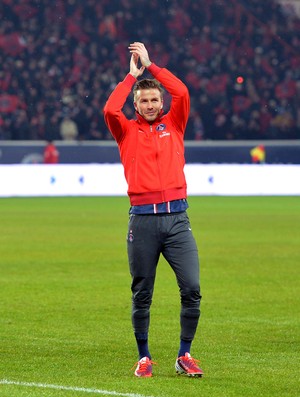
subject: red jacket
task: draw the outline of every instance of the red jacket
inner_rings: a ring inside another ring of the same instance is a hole
[[[50,143],[45,147],[44,154],[44,163],[47,164],[54,164],[58,163],[59,159],[59,153],[54,144]]]
[[[185,163],[184,154],[184,134],[190,110],[190,101],[187,87],[169,71],[152,63],[148,70],[163,86],[171,94],[172,98],[169,112],[164,116],[162,111],[160,116],[151,124],[138,114],[136,120],[127,119],[122,110],[136,80],[131,74],[127,75],[123,81],[118,84],[108,99],[104,109],[104,117],[107,125],[118,145],[128,187],[128,194],[131,205],[156,204],[186,198],[186,181],[183,168]]]

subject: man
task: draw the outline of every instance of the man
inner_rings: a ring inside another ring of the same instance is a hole
[[[127,239],[127,247],[132,283],[132,322],[139,355],[135,375],[139,377],[152,377],[152,362],[148,344],[148,336],[150,313],[156,270],[160,254],[164,256],[175,273],[180,291],[181,303],[180,323],[181,327],[179,352],[175,364],[176,373],[192,376],[202,376],[203,372],[197,365],[197,360],[191,357],[190,351],[200,316],[200,305],[199,264],[197,247],[192,234],[186,210],[188,206],[184,170],[184,133],[188,118],[190,106],[189,94],[186,86],[167,69],[159,67],[150,61],[148,52],[143,43],[135,42],[128,47],[131,55],[129,72],[123,81],[119,83],[111,94],[104,108],[104,117],[107,125],[118,145],[128,187],[128,193],[131,205]],[[127,119],[122,109],[133,87],[134,105],[136,112],[136,120]],[[172,96],[170,111],[163,115],[163,90],[161,83]],[[155,79],[137,80],[143,73],[146,68]]]
[[[46,145],[45,147],[43,156],[45,165],[46,164],[57,164],[59,161],[59,153],[54,143],[50,140],[49,140]]]

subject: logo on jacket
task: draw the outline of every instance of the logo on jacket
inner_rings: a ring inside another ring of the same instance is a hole
[[[162,137],[170,136],[170,132],[163,131],[163,133],[162,131],[159,135],[159,138],[164,138]]]
[[[156,127],[156,129],[159,133],[159,138],[164,138],[162,137],[170,136],[170,132],[165,131],[166,127],[166,125],[162,123],[160,124]]]
[[[166,129],[166,125],[162,123],[160,124],[156,127],[157,132],[158,131],[162,131]]]

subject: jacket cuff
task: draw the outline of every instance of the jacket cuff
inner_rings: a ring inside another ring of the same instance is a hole
[[[125,76],[124,82],[127,86],[128,85],[131,89],[132,87],[136,82],[138,80],[132,75],[129,73]]]
[[[147,69],[154,77],[160,72],[162,68],[158,66],[154,63],[152,62],[150,66]]]

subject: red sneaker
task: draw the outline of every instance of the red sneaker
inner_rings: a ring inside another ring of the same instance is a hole
[[[152,377],[152,364],[156,364],[156,363],[152,361],[147,357],[144,357],[141,359],[136,363],[137,365],[135,372],[135,376],[140,377]]]
[[[175,367],[176,371],[179,374],[183,374],[192,377],[202,377],[204,373],[202,369],[198,367],[197,362],[199,362],[199,360],[193,359],[189,353],[185,353],[185,356],[178,357],[175,363]]]

